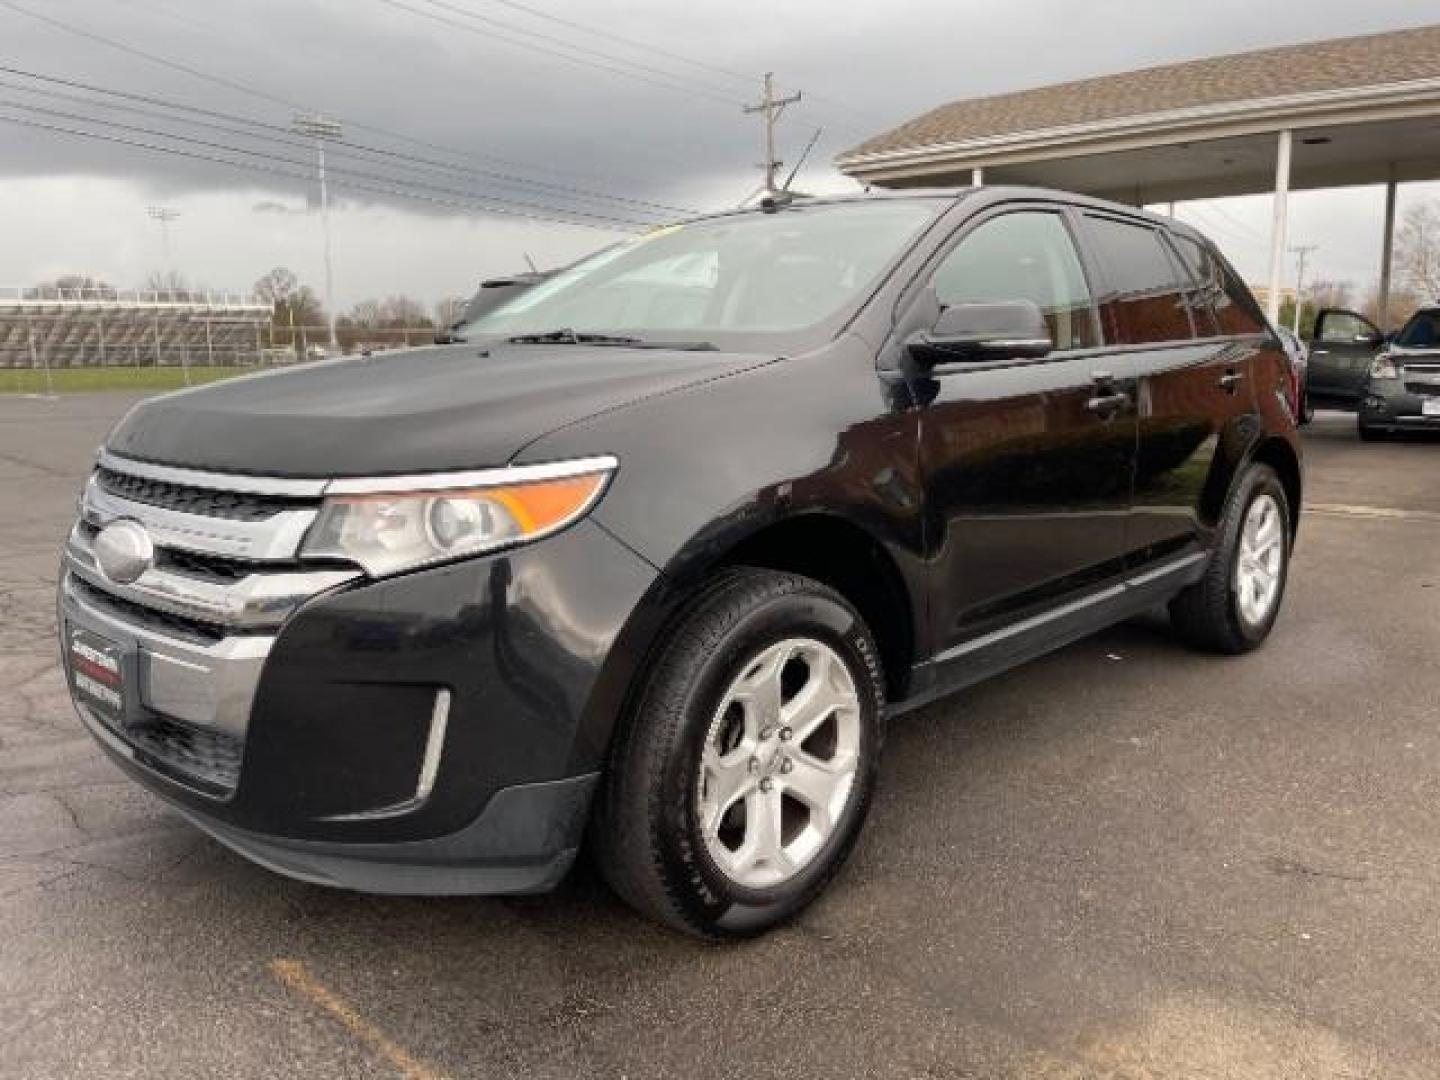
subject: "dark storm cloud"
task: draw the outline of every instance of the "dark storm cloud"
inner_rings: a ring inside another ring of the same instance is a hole
[[[186,65],[234,86],[217,85],[39,23],[0,4],[0,63],[286,125],[294,105],[325,110],[351,121],[348,137],[407,154],[440,158],[441,152],[358,127],[378,128],[474,156],[473,167],[553,185],[525,195],[499,179],[451,173],[426,176],[431,188],[524,199],[540,205],[629,217],[620,204],[585,197],[578,188],[686,207],[739,198],[758,179],[759,123],[738,110],[758,89],[758,72],[774,68],[784,90],[802,87],[808,99],[784,119],[783,143],[792,158],[817,125],[825,128],[805,180],[835,183],[827,162],[837,151],[943,101],[1218,52],[1402,26],[1420,18],[1413,0],[1315,0],[1263,6],[1240,0],[1212,0],[1211,4],[1096,2],[854,4],[834,0],[771,5],[752,0],[722,3],[527,0],[539,10],[654,46],[640,51],[485,0],[398,0],[409,12],[383,0],[234,0],[222,6],[170,0],[8,0],[20,6]],[[297,183],[99,142],[90,143],[0,123],[0,176],[121,173],[142,179],[160,192],[243,185],[295,192]],[[0,76],[0,113],[62,127],[98,126],[13,108],[15,102],[153,127],[154,119],[22,94],[12,76]],[[623,66],[596,55],[572,64],[540,51],[560,44],[532,39],[533,50],[500,40],[521,35],[499,24],[520,27],[674,74],[685,89],[654,85],[655,72],[632,68],[628,78],[587,65]],[[420,10],[462,22],[455,7],[497,22],[468,32],[414,14]],[[234,135],[186,128],[193,138],[236,143]],[[304,160],[304,149],[269,146],[266,152]],[[112,128],[115,137],[154,142],[152,135]],[[393,175],[395,159],[362,167]],[[755,86],[728,73],[757,73]]]

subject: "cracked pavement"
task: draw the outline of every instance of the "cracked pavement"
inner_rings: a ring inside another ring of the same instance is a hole
[[[1414,517],[1321,511],[1305,517],[1286,610],[1268,647],[1240,660],[1198,656],[1177,646],[1161,619],[1138,620],[926,709],[892,726],[878,799],[855,858],[827,895],[793,927],[740,947],[707,947],[654,928],[631,915],[583,868],[553,896],[515,900],[371,898],[290,882],[253,866],[196,832],[106,762],[74,720],[58,668],[52,599],[59,547],[95,446],[131,399],[98,394],[48,401],[0,396],[0,964],[0,1074],[6,1077],[385,1076],[839,1076],[1109,1078],[1431,1077],[1440,1072],[1440,724],[1440,442],[1359,445],[1350,418],[1325,414],[1309,433],[1311,499],[1319,504],[1420,512]]]

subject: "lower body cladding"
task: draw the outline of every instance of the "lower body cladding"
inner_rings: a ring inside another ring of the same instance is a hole
[[[1358,420],[1361,427],[1373,431],[1440,431],[1440,383],[1424,394],[1411,391],[1396,383],[1393,388],[1379,384],[1374,385],[1359,399]]]
[[[378,581],[361,581],[309,600],[273,633],[209,638],[118,603],[69,572],[61,577],[60,612],[66,670],[80,716],[97,740],[127,772],[215,838],[266,867],[305,880],[378,893],[471,894],[544,891],[562,879],[578,850],[617,704],[631,672],[616,639],[656,578],[656,571],[591,522],[532,546]]]

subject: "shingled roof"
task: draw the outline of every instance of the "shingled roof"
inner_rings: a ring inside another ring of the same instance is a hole
[[[943,105],[841,154],[836,162],[874,154],[958,143],[973,139],[1156,114],[1179,109],[1440,78],[1440,28],[1439,24],[1391,32],[1300,44],[1172,64]]]

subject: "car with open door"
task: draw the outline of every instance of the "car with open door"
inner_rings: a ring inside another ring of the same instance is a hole
[[[1352,311],[1330,308],[1317,312],[1307,368],[1307,392],[1315,406],[1354,410],[1357,406],[1368,383],[1372,363],[1386,342],[1384,333],[1363,315]]]
[[[996,186],[955,192],[787,201],[658,229],[576,263],[460,327],[454,343],[228,381],[140,402],[106,437],[66,544],[59,589],[60,654],[81,722],[117,765],[199,827],[261,865],[303,880],[385,894],[535,893],[555,886],[586,842],[614,890],[651,918],[713,938],[756,934],[798,913],[832,881],[855,843],[875,792],[886,723],[921,705],[1160,604],[1185,642],[1235,655],[1259,648],[1278,620],[1300,511],[1302,478],[1286,355],[1253,299],[1212,243],[1185,225],[1129,207],[1062,193]]]

